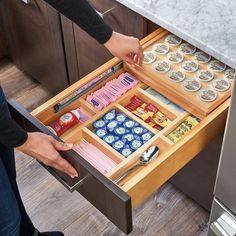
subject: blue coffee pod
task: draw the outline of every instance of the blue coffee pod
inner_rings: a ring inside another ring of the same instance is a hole
[[[137,126],[132,128],[132,133],[138,135],[142,136],[141,135],[143,134],[144,130],[144,128],[140,126]]]
[[[118,122],[115,120],[110,121],[109,124],[108,122],[106,126],[108,131],[111,132],[113,132],[116,127],[118,126]]]
[[[141,141],[141,139],[140,135],[134,135],[134,139]]]
[[[128,142],[132,142],[130,141],[134,140],[134,134],[130,133],[127,133],[122,136],[122,140],[127,140]]]
[[[104,120],[100,119],[101,120],[97,120],[93,123],[93,127],[97,129],[104,128],[106,124],[105,124]]]
[[[141,140],[144,142],[146,142],[150,140],[153,136],[154,135],[150,132],[147,132],[141,135]]]
[[[131,140],[130,147],[135,151],[136,150],[142,146],[142,142],[139,140],[133,140],[132,142]]]
[[[117,120],[120,125],[124,123],[126,121],[127,117],[126,115],[122,113],[119,113],[117,114],[115,119]]]
[[[114,129],[114,134],[118,136],[121,136],[125,134],[126,132],[126,128],[122,126],[119,126]]]
[[[116,115],[116,114],[115,110],[111,110],[110,112],[106,113],[103,117],[103,118],[105,122],[106,123],[107,123],[115,119]]]
[[[121,154],[125,157],[126,157],[130,156],[133,152],[133,151],[130,147],[126,147],[122,149]]]
[[[145,128],[143,128],[143,133],[150,132]]]
[[[115,136],[111,134],[108,134],[104,136],[103,139],[107,144],[112,145],[113,142],[115,142]]]
[[[123,126],[127,128],[128,129],[130,129],[134,127],[135,126],[135,122],[133,120],[129,119],[127,119],[123,124]]]
[[[120,151],[124,148],[125,144],[122,140],[118,140],[114,142],[113,141],[112,146],[115,150]]]
[[[96,130],[96,134],[99,138],[103,138],[107,133],[108,132],[104,129],[98,129]]]

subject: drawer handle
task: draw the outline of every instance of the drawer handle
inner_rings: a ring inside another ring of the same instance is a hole
[[[81,187],[89,177],[88,173],[87,175],[86,175],[72,186],[70,185],[61,177],[51,168],[47,166],[44,165],[44,166],[53,176],[71,192],[73,192]]]
[[[102,18],[103,18],[107,15],[111,13],[113,10],[117,8],[117,5],[115,5],[115,6],[109,9],[102,13],[97,10],[96,11],[98,15]],[[21,0],[23,1],[25,0]]]

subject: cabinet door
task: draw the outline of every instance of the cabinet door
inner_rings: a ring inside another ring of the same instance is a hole
[[[66,53],[69,71],[70,82],[73,83],[106,62],[107,61],[113,57],[106,48],[102,45],[101,45],[94,39],[88,35],[75,24],[72,24],[69,20],[62,16],[62,22],[64,39],[65,43]],[[146,19],[134,12],[125,7],[113,0],[101,0],[97,1],[93,0],[90,0],[91,5],[98,11],[103,18],[113,29],[113,30],[127,35],[131,35],[139,38],[140,39],[146,36]]]
[[[6,56],[7,52],[6,46],[4,38],[3,27],[2,18],[2,14],[1,9],[0,11],[0,59],[2,59],[2,57]],[[2,2],[0,2],[0,9],[2,8]]]
[[[4,22],[6,30],[7,40],[9,47],[11,56],[13,60],[19,68],[27,73],[44,85],[52,92],[56,93],[66,88],[68,84],[62,39],[60,25],[60,19],[58,13],[54,10],[42,0],[34,0],[27,4],[24,3],[20,0],[4,0],[3,5]]]

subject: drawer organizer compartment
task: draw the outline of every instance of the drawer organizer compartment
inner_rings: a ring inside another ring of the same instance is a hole
[[[132,231],[132,209],[138,206],[151,194],[198,154],[218,134],[223,130],[230,99],[223,98],[215,109],[204,115],[200,112],[198,118],[194,117],[196,105],[193,110],[186,106],[182,107],[186,110],[181,109],[183,103],[176,99],[177,94],[166,93],[161,90],[153,75],[147,76],[148,67],[134,68],[124,63],[120,63],[117,59],[113,59],[45,103],[30,114],[18,104],[13,101],[9,101],[14,116],[20,118],[21,124],[30,131],[37,130],[53,136],[59,140],[75,144],[74,150],[62,153],[63,157],[73,164],[78,171],[79,177],[75,179],[71,179],[58,171],[45,167],[71,191],[76,190],[80,193],[123,231],[127,233]],[[78,109],[81,116],[81,111],[86,112],[86,119],[77,123],[58,136],[52,130],[54,121],[59,120],[65,113]],[[160,28],[142,41],[147,49],[158,39],[166,36],[168,32]],[[153,147],[159,150],[158,157],[151,159],[149,163],[144,162],[144,152]],[[154,89],[168,98],[164,98],[152,89]],[[168,79],[162,78],[161,85]],[[49,130],[48,126],[52,126]],[[129,170],[129,174],[125,174]],[[124,178],[120,179],[124,174]]]
[[[127,64],[127,67],[142,81],[173,101],[186,110],[201,119],[205,117],[217,107],[231,95],[233,76],[233,69],[218,61],[207,54],[199,50],[195,47],[183,41],[176,36],[170,34],[167,30],[158,35],[147,42],[143,45],[145,49],[144,51],[145,55],[144,62],[142,67],[137,65],[135,68]],[[172,40],[168,40],[171,36],[172,36]]]

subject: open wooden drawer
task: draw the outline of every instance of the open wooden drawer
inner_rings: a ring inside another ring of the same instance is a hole
[[[13,117],[24,127],[29,131],[40,131],[53,136],[58,139],[66,142],[79,143],[82,138],[91,143],[103,152],[116,163],[116,167],[109,173],[103,174],[91,165],[82,157],[78,153],[73,150],[61,153],[63,157],[75,166],[79,173],[79,178],[73,179],[58,171],[45,166],[45,168],[61,182],[65,187],[71,191],[76,190],[81,194],[98,209],[119,228],[126,233],[132,232],[132,209],[139,205],[164,183],[206,147],[208,143],[224,129],[227,112],[229,105],[229,99],[226,100],[209,114],[201,120],[199,124],[190,131],[180,140],[176,143],[172,143],[166,136],[177,127],[184,119],[191,114],[187,112],[179,113],[157,99],[146,91],[147,85],[141,81],[134,87],[105,108],[101,112],[86,101],[86,96],[94,90],[98,89],[108,81],[116,77],[123,72],[128,72],[140,79],[140,74],[135,75],[135,71],[115,58],[71,86],[39,107],[30,114],[22,107],[14,101],[9,101]],[[128,157],[124,158],[122,155],[96,136],[92,127],[92,123],[114,108],[115,109],[125,114],[132,119],[154,134],[152,138]],[[137,95],[146,102],[154,104],[163,113],[172,121],[163,129],[158,131],[133,114],[124,107],[133,95]],[[88,121],[77,125],[67,131],[58,138],[45,126],[66,112],[76,108],[81,107],[89,113],[91,117]],[[113,181],[118,177],[136,163],[137,163],[141,154],[148,148],[154,145],[158,146],[160,150],[158,158],[147,165],[138,168],[116,185]],[[89,82],[98,77],[104,82],[97,82],[91,87],[83,92],[82,96],[55,114],[55,105],[74,92]],[[166,30],[159,29],[147,37],[141,43],[145,43],[160,34],[166,34]]]

